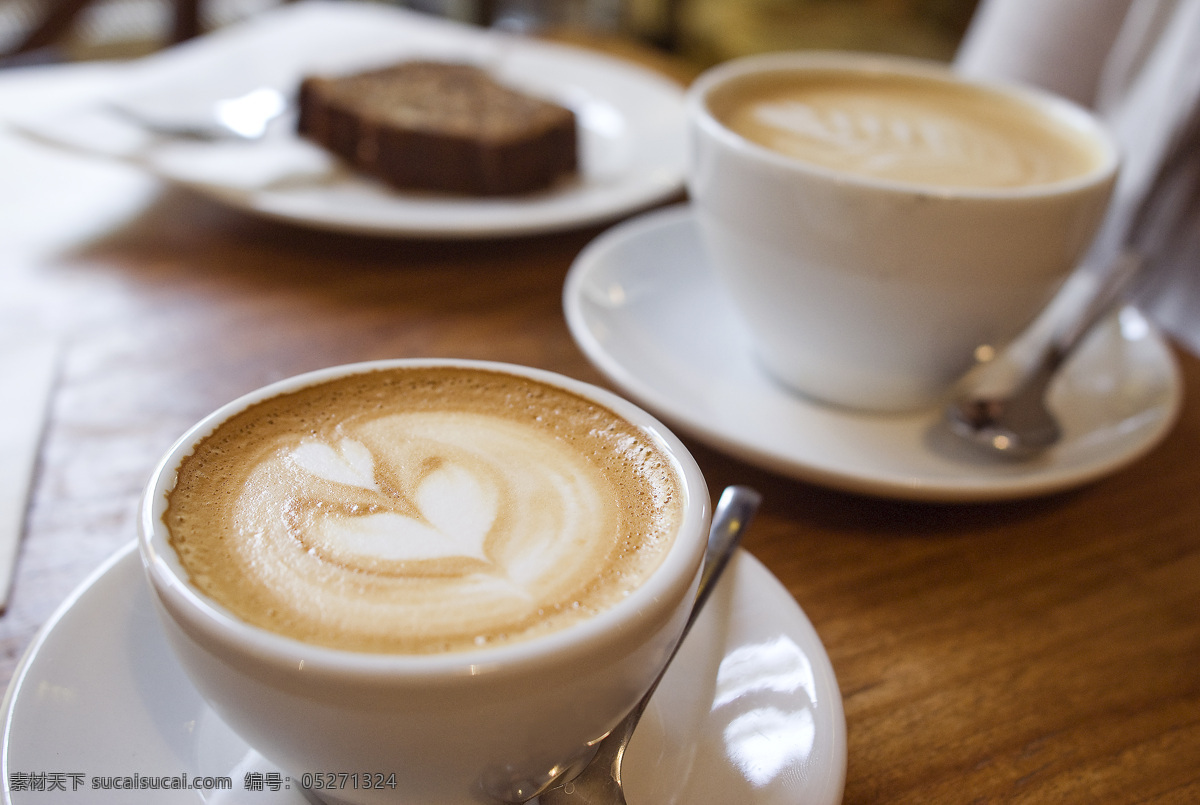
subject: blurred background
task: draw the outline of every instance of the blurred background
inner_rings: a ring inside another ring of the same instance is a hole
[[[626,34],[702,67],[739,55],[780,49],[825,48],[894,53],[950,60],[975,9],[978,0],[387,0],[416,10],[510,30],[536,31],[545,26],[592,35]],[[60,61],[137,56],[201,32],[231,24],[278,4],[282,0],[0,0],[0,55],[24,49],[23,57],[9,62]]]

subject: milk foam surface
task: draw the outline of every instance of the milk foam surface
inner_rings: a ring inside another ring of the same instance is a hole
[[[183,462],[164,517],[173,544],[194,585],[248,622],[314,644],[368,652],[433,653],[524,639],[567,626],[615,604],[652,573],[671,544],[682,517],[682,486],[671,459],[637,428],[603,407],[564,391],[526,379],[476,369],[406,368],[355,375],[266,400],[224,423]]]
[[[902,76],[813,72],[771,74],[744,80],[716,90],[709,103],[715,116],[732,130],[777,152],[825,167],[880,179],[947,187],[1012,188],[1056,182],[1088,172],[1097,164],[1096,146],[1083,136],[1028,104],[991,90]]]

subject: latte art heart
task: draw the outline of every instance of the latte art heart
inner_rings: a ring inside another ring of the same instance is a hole
[[[335,448],[323,442],[312,440],[305,440],[288,456],[297,466],[325,480],[361,487],[365,489],[378,490],[374,474],[374,459],[369,449],[360,442],[350,439],[342,439]]]
[[[657,566],[677,529],[681,503],[678,479],[668,458],[636,428],[605,409],[560,390],[505,375],[407,369],[349,378],[266,401],[223,425],[185,461],[165,516],[176,550],[196,585],[246,621],[310,642],[365,651],[438,652],[527,638],[567,625],[616,603]]]
[[[358,487],[378,493],[374,502],[364,509],[357,507],[348,512],[338,511],[337,500],[317,501],[310,531],[295,536],[319,552],[344,563],[369,563],[373,560],[417,560],[459,556],[487,561],[483,544],[496,518],[498,502],[495,490],[487,489],[467,470],[454,465],[440,466],[421,479],[413,500],[404,506],[380,490],[374,476],[374,459],[369,447],[353,439],[343,439],[336,450],[321,442],[305,441],[288,457],[296,466],[322,480]]]

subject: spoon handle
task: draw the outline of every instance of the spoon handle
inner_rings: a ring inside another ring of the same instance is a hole
[[[1060,368],[1098,324],[1123,302],[1130,285],[1139,274],[1144,261],[1136,252],[1127,249],[1117,257],[1083,306],[1041,345],[1032,359],[1012,378],[1005,363],[999,362],[981,367],[969,377],[969,382],[947,406],[946,416],[951,432],[992,453],[1014,458],[1029,458],[1061,439],[1062,429],[1057,418],[1045,403],[1048,391]]]
[[[1101,320],[1105,318],[1124,301],[1128,290],[1139,275],[1145,263],[1144,258],[1137,252],[1127,249],[1118,254],[1100,282],[1099,286],[1079,313],[1055,335],[1050,346],[1051,360],[1055,368],[1065,360]]]
[[[761,503],[762,494],[747,486],[730,486],[724,490],[715,508],[701,576],[693,608],[678,643],[682,643],[715,587],[715,580],[719,578],[735,552],[733,548],[739,543],[744,532]]]
[[[622,805],[626,802],[622,791],[621,770],[625,750],[643,713],[688,633],[695,622],[738,546],[745,530],[761,502],[761,495],[754,489],[744,486],[731,486],[724,490],[715,509],[703,566],[694,604],[679,639],[650,687],[630,713],[603,739],[597,744],[595,753],[576,775],[567,773],[565,784],[552,783],[539,797],[540,805]]]
[[[730,486],[724,490],[715,508],[701,575],[693,606],[679,638],[663,665],[662,670],[631,714],[631,723],[635,724],[645,708],[698,617],[735,552],[745,530],[761,502],[761,494],[748,486]]]
[[[1196,166],[1200,134],[1200,100],[1193,91],[1156,123],[1156,134],[1147,138],[1154,153],[1145,152],[1134,173],[1125,172],[1117,187],[1112,209],[1097,241],[1116,253],[1087,304],[1039,345],[1035,355],[1014,378],[1009,364],[1001,359],[975,367],[960,383],[958,393],[945,410],[951,432],[992,452],[1017,457],[1033,455],[1060,439],[1061,430],[1054,416],[1043,403],[1046,392],[1057,371],[1094,327],[1130,295],[1130,285],[1146,286],[1143,254],[1153,254],[1155,233],[1182,225],[1179,200],[1170,190],[1175,176],[1189,176]]]

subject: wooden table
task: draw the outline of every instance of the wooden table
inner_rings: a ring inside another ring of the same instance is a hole
[[[1046,499],[995,505],[922,505],[851,496],[778,477],[692,443],[713,490],[734,482],[759,487],[767,501],[745,544],[786,585],[815,625],[829,651],[844,697],[850,747],[845,802],[1198,802],[1200,789],[1200,359],[1180,353],[1188,394],[1182,420],[1166,442],[1137,464],[1086,488]],[[107,555],[133,538],[135,504],[155,460],[188,425],[225,401],[277,378],[336,363],[405,356],[453,356],[525,363],[604,384],[570,338],[561,311],[561,283],[574,256],[600,229],[483,243],[398,241],[327,234],[254,219],[118,166],[58,154],[5,136],[0,145],[0,315],[24,317],[64,338],[64,359],[41,451],[11,605],[0,621],[0,680],[7,681],[36,630],[75,586]],[[0,98],[19,82],[0,74]]]

